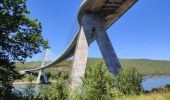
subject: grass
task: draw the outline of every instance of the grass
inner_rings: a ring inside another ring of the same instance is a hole
[[[117,100],[170,100],[170,92],[166,92],[168,93],[157,93],[143,94],[135,96],[123,96],[119,98],[114,99]]]
[[[166,75],[170,75],[170,61],[156,60],[139,59],[138,59],[123,59],[122,61],[121,59],[121,64],[125,67],[136,67],[140,72],[141,73],[145,76],[155,76]]]
[[[170,61],[156,60],[140,59],[120,59],[120,62],[123,67],[123,68],[130,67],[136,67],[142,75],[147,76],[155,76],[166,75],[170,75]],[[63,71],[69,73],[71,71],[72,61],[70,60],[66,60],[68,61],[65,61],[59,64],[47,69],[46,72],[55,73],[59,71]],[[41,65],[41,61],[36,61],[32,62],[27,62],[23,64],[21,63],[16,63],[17,68],[18,70],[22,70],[26,69],[35,68]],[[89,58],[87,63],[87,67],[89,67],[96,64],[103,62],[103,59],[99,58]]]

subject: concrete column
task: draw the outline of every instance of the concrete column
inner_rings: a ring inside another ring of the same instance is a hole
[[[118,73],[121,68],[121,66],[115,52],[113,48],[110,40],[107,34],[105,27],[105,20],[96,15],[96,16],[92,14],[86,14],[83,16],[82,23],[83,27],[86,34],[89,36],[93,34],[98,44],[99,48],[101,52],[105,62],[107,66],[109,71],[114,75]],[[93,40],[92,38],[91,40]]]
[[[44,74],[44,70],[39,70],[38,76],[37,79],[37,84],[48,84],[49,83],[46,75]]]
[[[96,31],[95,29],[97,43],[99,47],[105,62],[107,66],[109,71],[113,74],[116,75],[114,74],[118,74],[118,73],[121,68],[121,66],[116,54],[113,48],[110,40],[107,34],[105,27],[105,21],[99,18],[95,18],[95,25]]]
[[[88,55],[88,49],[89,45],[92,41],[96,39],[99,46],[100,50],[102,54],[109,71],[114,74],[117,74],[121,66],[113,48],[108,36],[105,29],[105,21],[98,17],[91,14],[84,14],[83,18],[82,19],[81,28],[78,39],[76,49],[75,48],[74,60],[72,68],[71,77],[71,88],[77,88],[82,82],[81,77],[83,77],[85,73],[86,64]]]
[[[74,60],[72,68],[71,77],[71,86],[69,87],[73,88],[77,88],[82,82],[81,76],[82,77],[84,77],[86,65],[88,54],[88,46],[89,48],[88,43],[82,26],[81,28],[78,39],[76,47],[74,56]]]

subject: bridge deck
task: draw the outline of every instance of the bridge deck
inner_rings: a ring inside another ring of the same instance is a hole
[[[84,0],[81,5],[79,10],[78,15],[79,28],[75,36],[69,45],[61,55],[56,59],[52,62],[45,66],[36,68],[34,69],[24,70],[27,71],[31,71],[43,69],[50,67],[63,61],[73,56],[75,49],[78,37],[79,34],[81,29],[81,22],[82,18],[85,13],[92,13],[105,19],[106,23],[105,28],[107,29],[119,19],[129,8],[135,4],[137,0]],[[93,42],[94,39],[90,41]],[[22,72],[23,74],[23,71]]]

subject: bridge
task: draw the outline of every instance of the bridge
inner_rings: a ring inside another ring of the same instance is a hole
[[[83,77],[85,72],[86,65],[88,54],[88,49],[90,44],[95,40],[96,40],[109,71],[114,75],[118,73],[121,68],[121,66],[108,36],[106,32],[106,30],[118,20],[125,12],[137,2],[137,0],[83,0],[82,4],[80,6],[77,16],[79,26],[78,30],[76,34],[69,45],[68,46],[59,57],[47,65],[43,66],[43,65],[37,68],[21,71],[20,72],[21,74],[25,74],[28,72],[39,70],[38,82],[40,83],[43,81],[39,81],[42,76],[44,80],[43,82],[48,82],[48,81],[43,73],[43,70],[52,66],[60,63],[65,60],[66,60],[71,57],[74,56],[72,69],[70,78],[71,80],[70,86],[73,88],[78,87],[82,82],[81,77]]]

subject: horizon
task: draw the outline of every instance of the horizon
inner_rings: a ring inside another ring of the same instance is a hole
[[[170,60],[164,60],[154,59],[150,59],[136,58],[117,58],[120,60],[143,60],[156,61],[166,61],[170,62]],[[42,62],[44,60],[32,60],[30,61],[25,61],[28,62]],[[87,58],[90,59],[104,59],[101,57],[102,58],[89,57]],[[52,60],[45,60],[45,61],[49,62],[48,61],[52,62]],[[69,59],[65,60],[65,61],[72,60],[74,59]],[[64,62],[64,61],[63,61],[63,62]]]

